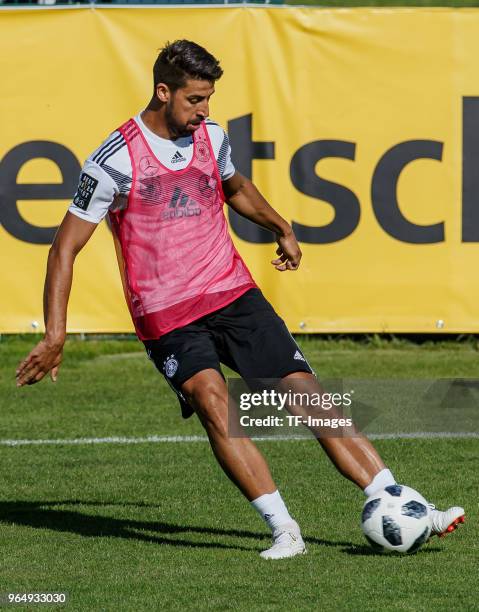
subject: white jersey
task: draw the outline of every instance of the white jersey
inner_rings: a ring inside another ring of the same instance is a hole
[[[116,208],[120,199],[124,201],[129,193],[132,181],[132,166],[126,142],[120,132],[114,131],[89,157],[84,164],[78,189],[69,208],[69,212],[90,222],[99,223],[105,216],[110,208]],[[172,140],[161,138],[146,127],[139,114],[135,118],[153,152],[163,165],[172,170],[181,170],[190,163],[193,153],[193,136],[188,136]],[[222,181],[228,179],[236,172],[231,160],[231,150],[228,137],[224,130],[216,123],[207,118],[206,125]]]

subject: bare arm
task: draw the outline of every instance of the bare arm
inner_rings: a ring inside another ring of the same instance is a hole
[[[244,217],[273,232],[279,245],[277,251],[278,258],[271,262],[278,271],[295,270],[299,267],[302,254],[291,227],[269,204],[250,180],[237,172],[230,178],[223,182],[223,188],[227,202],[236,212]]]
[[[19,365],[16,372],[17,386],[36,383],[50,371],[53,382],[55,381],[62,356],[63,347],[66,336],[66,324],[67,306],[71,288],[74,261],[78,253],[90,238],[97,226],[93,223],[81,219],[72,214],[67,212],[53,242],[49,252],[43,298],[44,306],[45,336]]]

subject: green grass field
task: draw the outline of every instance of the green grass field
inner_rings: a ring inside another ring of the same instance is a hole
[[[261,560],[257,553],[269,545],[269,536],[262,522],[220,471],[206,442],[0,446],[2,489],[0,508],[1,565],[0,592],[68,591],[69,600],[65,608],[72,610],[452,610],[477,610],[479,439],[380,440],[375,443],[398,479],[418,489],[439,506],[454,502],[465,506],[469,522],[456,533],[442,540],[435,539],[412,557],[375,555],[365,544],[358,521],[365,496],[337,474],[314,441],[269,441],[260,443],[290,510],[301,523],[308,547],[307,556],[273,563]],[[69,341],[57,385],[47,380],[36,386],[18,389],[14,385],[15,364],[32,346],[33,338],[2,338],[0,345],[0,439],[68,439],[90,437],[168,435],[203,435],[196,420],[183,421],[179,415],[175,397],[134,340]],[[435,377],[479,377],[479,357],[476,344],[449,342],[419,345],[403,341],[328,341],[306,338],[299,341],[314,367],[323,376],[428,378]]]

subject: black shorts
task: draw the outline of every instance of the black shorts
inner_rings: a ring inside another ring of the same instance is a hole
[[[272,378],[281,378],[296,371],[314,373],[282,320],[277,314],[259,289],[253,287],[230,304],[187,325],[169,332],[157,340],[149,340],[144,342],[148,355],[176,393],[180,402],[183,417],[187,418],[195,412],[187,403],[181,391],[182,384],[195,374],[205,369],[216,369],[223,377],[220,362],[237,372],[243,379]]]

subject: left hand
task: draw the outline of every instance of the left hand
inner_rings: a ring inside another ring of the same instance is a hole
[[[284,271],[289,270],[294,271],[298,269],[302,255],[299,245],[292,230],[291,232],[284,236],[277,236],[278,247],[276,253],[279,257],[276,259],[271,261],[272,265],[279,271]]]

